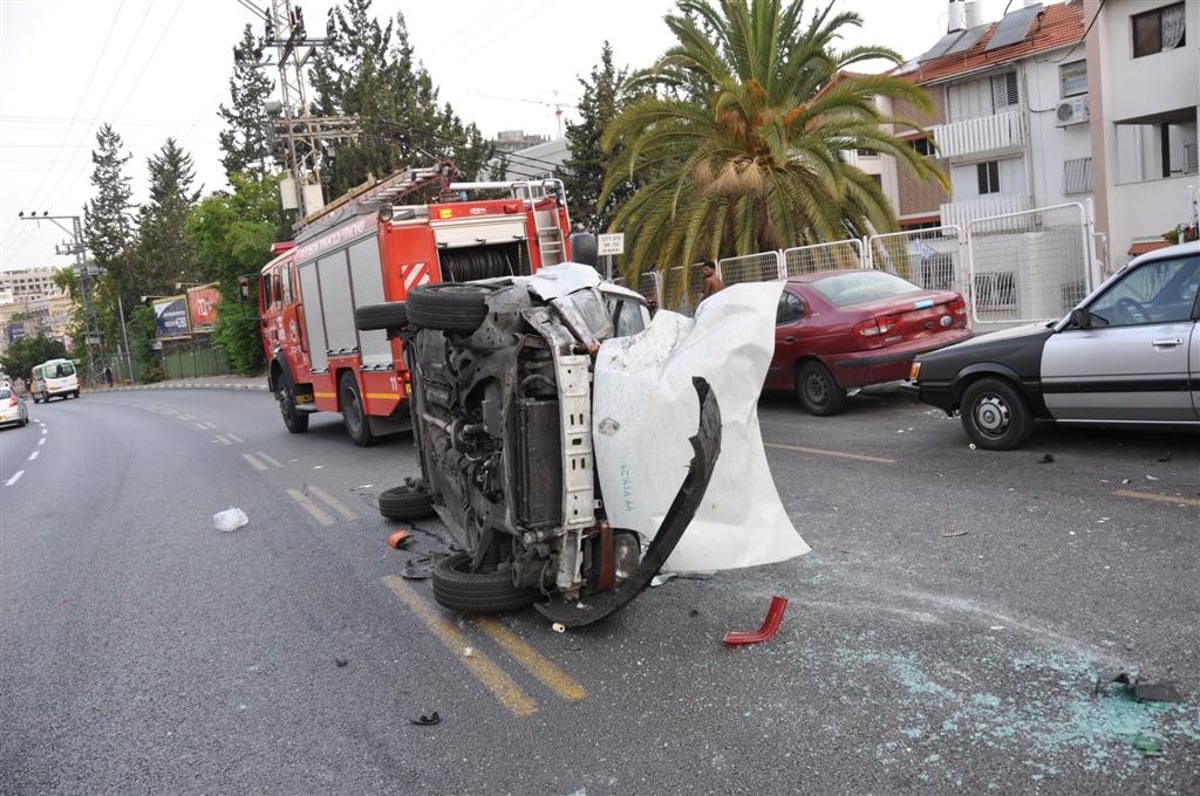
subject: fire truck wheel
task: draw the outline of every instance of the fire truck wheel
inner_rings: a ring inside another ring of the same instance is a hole
[[[382,516],[399,521],[411,521],[423,519],[434,515],[432,496],[428,490],[418,488],[407,485],[402,485],[383,490],[378,499],[379,512]]]
[[[365,305],[356,308],[354,313],[356,328],[361,331],[385,329],[401,329],[407,325],[407,306],[405,302],[388,302],[379,304]]]
[[[510,574],[506,571],[487,573],[469,571],[470,557],[467,553],[456,553],[438,562],[433,569],[432,582],[435,600],[446,608],[466,613],[496,613],[521,609],[533,604],[539,597],[537,589],[519,589],[514,586]]]
[[[280,383],[276,396],[279,403],[281,415],[285,426],[289,432],[294,434],[307,432],[309,424],[309,414],[297,411],[293,387],[289,378],[285,376],[280,379]]]
[[[373,445],[378,441],[378,437],[371,433],[362,398],[352,372],[342,373],[339,383],[339,406],[343,416],[343,423],[348,435],[355,444],[361,447],[365,447]]]
[[[487,317],[488,311],[486,299],[495,289],[489,286],[460,283],[440,283],[416,287],[408,296],[407,313],[409,321],[416,326],[437,330],[473,333]]]

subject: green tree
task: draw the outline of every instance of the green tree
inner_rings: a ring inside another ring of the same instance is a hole
[[[194,170],[191,156],[183,151],[173,138],[168,138],[159,152],[148,159],[149,184],[149,202],[142,206],[139,221],[140,243],[138,252],[141,266],[137,283],[144,294],[169,294],[176,290],[176,283],[197,282],[191,246],[184,234],[184,226],[191,209],[199,199],[200,191],[192,189]]]
[[[371,15],[371,0],[346,0],[345,4],[336,6],[333,14],[334,42],[315,57],[311,74],[316,112],[322,115],[343,115],[356,117],[361,132],[355,141],[324,142],[323,175],[329,197],[337,196],[362,183],[370,174],[380,178],[402,167],[431,166],[443,158],[453,158],[461,173],[473,176],[493,152],[475,125],[464,125],[449,105],[438,106],[438,93],[427,71],[416,61],[402,13],[383,26]]]
[[[47,337],[42,332],[37,335],[19,338],[12,343],[4,355],[0,357],[0,370],[15,378],[28,379],[34,366],[49,359],[67,358],[69,353],[62,341]]]
[[[592,68],[589,80],[579,79],[582,92],[578,108],[580,119],[578,123],[567,122],[566,135],[569,157],[564,161],[561,175],[567,195],[572,220],[588,231],[599,233],[609,229],[617,208],[634,194],[633,180],[626,180],[609,191],[604,206],[597,204],[604,188],[604,180],[610,155],[602,149],[602,136],[607,125],[618,115],[623,103],[622,84],[626,76],[625,71],[614,69],[612,47],[606,40],[602,49],[600,63]]]
[[[921,88],[887,75],[855,75],[845,70],[856,64],[876,59],[901,60],[893,50],[871,45],[838,52],[833,48],[845,28],[861,26],[861,17],[851,12],[833,14],[833,2],[815,11],[807,25],[803,24],[804,0],[679,0],[679,13],[668,15],[665,22],[679,41],[651,67],[633,75],[626,88],[655,92],[629,103],[605,132],[604,147],[614,155],[601,201],[636,175],[641,182],[636,195],[619,210],[615,222],[631,242],[624,269],[631,278],[645,262],[662,269],[703,259],[757,252],[896,229],[895,213],[875,180],[846,162],[846,153],[863,150],[892,156],[921,179],[946,181],[936,168],[884,126],[917,127],[916,123],[881,112],[876,97],[900,99],[925,112],[932,106]]]
[[[269,127],[273,122],[266,110],[266,105],[274,90],[274,83],[259,66],[261,49],[251,31],[251,27],[246,24],[241,41],[234,48],[234,70],[229,82],[230,94],[230,106],[221,103],[217,113],[229,127],[218,135],[219,146],[223,154],[221,161],[227,175],[242,173],[258,178],[265,177],[271,169],[273,157]]]
[[[236,173],[230,178],[234,189],[232,193],[220,192],[202,200],[190,214],[186,227],[187,237],[202,268],[203,281],[219,281],[222,295],[217,324],[212,336],[213,341],[223,347],[227,360],[234,371],[246,375],[257,373],[265,361],[259,336],[256,299],[253,294],[245,304],[241,301],[238,276],[255,277],[261,267],[271,257],[270,244],[279,238],[281,216],[275,180],[254,180]]]

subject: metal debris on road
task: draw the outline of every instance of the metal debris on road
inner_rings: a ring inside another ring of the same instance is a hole
[[[1038,461],[1039,464],[1044,463],[1051,463],[1055,461],[1053,455],[1049,453],[1045,453]]]
[[[410,723],[421,726],[429,726],[438,724],[441,720],[438,711],[433,711],[431,714],[427,715],[422,714],[418,719],[410,719]]]

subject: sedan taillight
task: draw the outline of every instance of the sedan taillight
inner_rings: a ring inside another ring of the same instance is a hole
[[[947,307],[955,316],[965,316],[967,311],[966,308],[966,301],[960,298],[948,302]]]
[[[10,394],[9,399],[9,406],[13,408],[18,407],[18,402],[15,394]]]

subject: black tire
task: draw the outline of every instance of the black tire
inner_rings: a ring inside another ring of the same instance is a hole
[[[295,434],[307,432],[309,425],[309,414],[298,410],[295,401],[294,389],[290,379],[286,374],[280,377],[276,395],[284,425],[289,432]]]
[[[998,451],[1014,449],[1026,441],[1032,432],[1033,418],[1028,405],[1018,390],[1009,381],[999,378],[982,378],[969,385],[964,393],[960,408],[962,425],[968,436],[981,448]]]
[[[345,371],[339,379],[339,406],[343,416],[343,423],[348,435],[355,444],[361,447],[373,446],[379,439],[371,432],[362,397],[353,374]]]
[[[483,285],[452,283],[440,283],[420,286],[409,292],[407,306],[408,319],[414,326],[438,330],[469,333],[475,331],[487,317],[488,311],[486,299],[493,291],[492,287]]]
[[[434,515],[433,502],[432,496],[428,490],[407,485],[402,485],[383,490],[378,499],[379,512],[382,516],[395,520],[408,522],[427,518]]]
[[[405,302],[389,302],[380,304],[364,305],[356,308],[354,315],[356,328],[361,331],[374,330],[399,330],[404,328],[408,323],[407,306]]]
[[[518,589],[513,586],[511,577],[507,571],[488,573],[472,573],[468,571],[470,556],[465,553],[456,553],[438,562],[433,569],[432,577],[433,593],[438,603],[447,608],[458,612],[484,614],[518,610],[533,604],[540,596],[536,589]]]
[[[831,416],[843,410],[846,398],[845,390],[840,387],[828,369],[818,361],[810,361],[802,365],[796,376],[796,390],[799,400],[806,411],[817,416]]]

